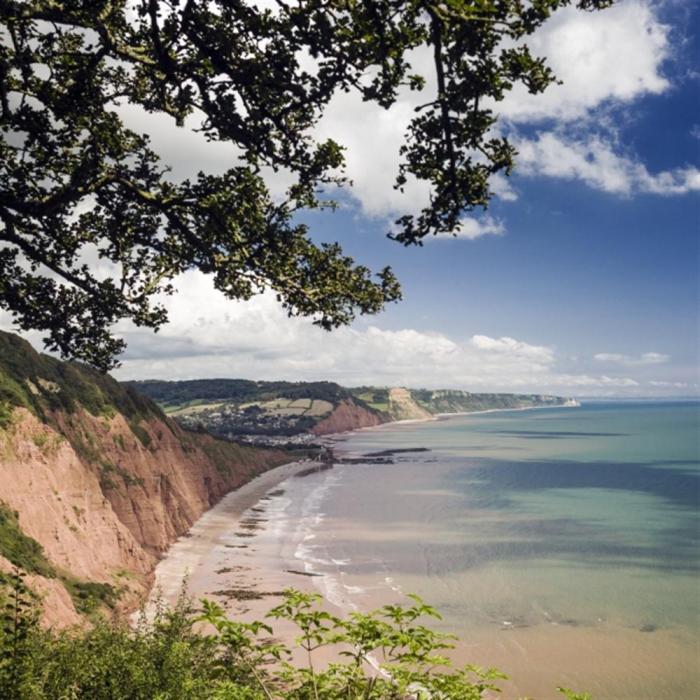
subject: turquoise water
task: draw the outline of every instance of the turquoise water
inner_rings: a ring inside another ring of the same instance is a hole
[[[456,651],[460,659],[500,665],[516,679],[508,693],[555,697],[552,689],[558,682],[592,690],[595,698],[647,698],[657,700],[700,697],[698,626],[700,622],[700,488],[699,403],[671,403],[588,403],[576,408],[487,413],[423,423],[394,425],[354,434],[337,447],[357,455],[398,448],[429,448],[426,452],[397,454],[392,465],[341,465],[328,472],[292,481],[287,494],[290,509],[299,511],[296,558],[318,574],[324,593],[342,607],[361,609],[400,598],[406,592],[417,592],[445,614],[444,629],[459,634],[465,643]]]

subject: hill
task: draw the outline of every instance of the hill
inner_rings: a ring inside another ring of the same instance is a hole
[[[564,405],[568,400],[557,396],[529,394],[474,393],[458,390],[434,390],[368,386],[347,388],[332,382],[312,382],[256,381],[237,379],[207,379],[183,381],[155,381],[127,382],[126,386],[155,400],[166,413],[188,428],[205,430],[223,437],[255,443],[309,443],[316,436],[375,425],[396,420],[427,419],[437,414]]]

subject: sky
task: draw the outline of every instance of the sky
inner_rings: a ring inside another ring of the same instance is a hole
[[[347,385],[367,384],[494,391],[542,392],[578,396],[699,396],[700,85],[700,6],[693,2],[624,0],[602,13],[584,13],[568,8],[557,13],[529,42],[536,53],[545,57],[563,83],[534,98],[518,88],[497,106],[500,132],[508,135],[519,151],[516,174],[493,182],[496,195],[488,211],[466,218],[460,236],[428,240],[424,246],[405,248],[385,238],[394,217],[425,202],[426,192],[416,184],[402,197],[392,189],[402,136],[418,97],[404,94],[391,111],[365,105],[350,94],[334,99],[318,129],[319,137],[330,136],[347,147],[347,173],[354,182],[335,213],[305,215],[317,241],[337,240],[359,262],[375,270],[390,264],[403,285],[404,299],[377,315],[358,319],[351,327],[325,333],[306,319],[289,318],[269,293],[241,303],[224,300],[201,273],[188,273],[178,281],[179,294],[167,300],[171,322],[157,334],[122,324],[117,330],[129,343],[115,376],[119,379],[233,377],[298,380],[327,379]],[[205,170],[221,172],[236,154],[158,116],[146,115],[131,107],[121,110],[128,124],[148,133],[177,178]],[[284,177],[271,178],[272,190],[284,188]],[[419,52],[413,58],[419,68],[429,58]]]

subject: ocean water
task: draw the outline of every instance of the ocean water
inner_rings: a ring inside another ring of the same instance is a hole
[[[393,425],[355,433],[336,444],[337,451],[354,456],[386,450],[424,448],[428,451],[396,453],[394,464],[346,465],[286,482],[272,527],[280,542],[280,551],[296,568],[321,575],[310,579],[342,610],[367,609],[402,600],[406,592],[418,593],[445,616],[439,627],[462,638],[454,653],[455,661],[497,666],[513,678],[503,686],[507,697],[555,698],[557,684],[590,691],[595,699],[680,700],[700,697],[700,443],[700,403],[601,403],[590,402],[580,407],[498,412],[451,417],[431,422]]]

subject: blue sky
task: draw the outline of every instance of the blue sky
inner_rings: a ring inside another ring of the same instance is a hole
[[[173,322],[156,336],[127,326],[119,328],[130,343],[118,378],[184,378],[222,376],[267,379],[331,379],[347,384],[369,383],[507,391],[538,391],[585,396],[663,396],[700,394],[698,346],[700,172],[700,8],[693,2],[624,0],[608,11],[592,14],[564,9],[530,40],[534,51],[545,56],[564,83],[535,98],[518,90],[498,106],[500,132],[508,134],[521,152],[518,170],[510,180],[494,182],[497,194],[487,213],[470,215],[459,238],[428,240],[422,248],[404,248],[384,237],[393,218],[424,200],[425,191],[416,184],[403,200],[392,190],[402,133],[416,97],[404,96],[393,110],[386,113],[345,95],[332,103],[317,135],[332,136],[348,147],[348,173],[356,185],[342,196],[338,213],[307,216],[316,240],[337,240],[359,261],[376,270],[390,263],[403,285],[405,299],[377,316],[359,319],[351,328],[328,334],[299,319],[287,319],[272,297],[266,294],[242,305],[224,301],[201,275],[189,274],[179,282],[181,294],[168,302]],[[177,176],[189,175],[201,168],[220,172],[234,155],[156,117],[128,109],[122,111],[133,127],[148,131]],[[284,177],[270,177],[272,190],[284,188]],[[416,67],[428,66],[425,55],[414,56]]]
[[[333,105],[320,133],[337,138],[348,147],[348,170],[356,187],[343,197],[340,212],[307,217],[317,240],[339,240],[352,256],[375,269],[391,263],[403,285],[405,299],[378,316],[359,319],[351,330],[327,335],[298,320],[289,320],[263,298],[233,312],[222,305],[200,319],[202,328],[216,329],[211,345],[202,346],[180,320],[171,338],[185,344],[172,358],[141,335],[132,352],[144,356],[128,360],[119,374],[126,376],[234,376],[335,379],[347,383],[371,382],[502,390],[537,390],[584,395],[698,395],[698,323],[700,147],[700,48],[698,7],[694,3],[634,1],[596,15],[564,10],[533,41],[533,48],[546,56],[565,84],[536,99],[518,93],[499,106],[501,128],[521,149],[520,167],[508,184],[497,183],[498,195],[485,215],[472,217],[472,238],[430,240],[421,248],[404,248],[384,237],[394,216],[410,205],[390,190],[406,111],[399,106],[394,117],[345,100]],[[408,198],[420,202],[419,186]]]

